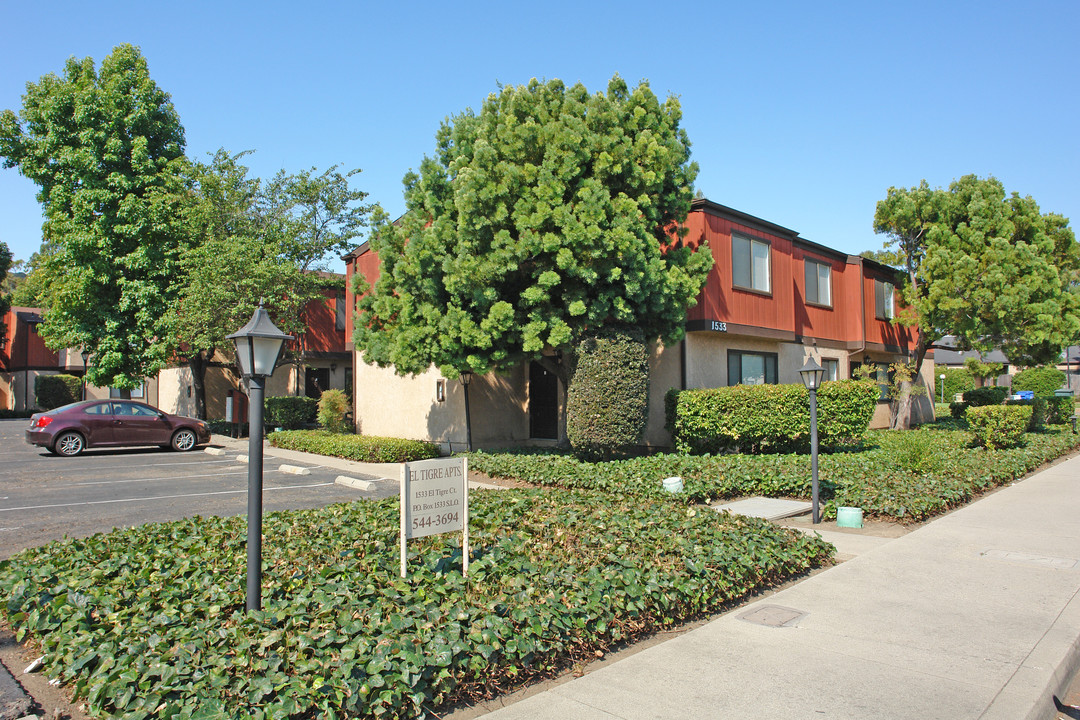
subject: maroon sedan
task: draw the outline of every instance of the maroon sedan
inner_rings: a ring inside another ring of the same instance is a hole
[[[204,421],[165,413],[144,403],[127,400],[93,400],[74,403],[31,416],[31,425],[26,431],[27,442],[63,456],[76,456],[89,447],[106,447],[156,445],[182,451],[190,450],[199,444],[208,442],[210,438],[209,426]]]

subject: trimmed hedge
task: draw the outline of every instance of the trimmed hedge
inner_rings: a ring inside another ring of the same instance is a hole
[[[82,399],[82,378],[66,374],[55,374],[51,375],[39,375],[35,377],[34,388],[36,405],[44,410],[51,410],[66,405],[77,402]]]
[[[945,390],[945,396],[944,401],[948,403],[952,402],[956,394],[961,394],[975,388],[975,379],[972,373],[966,368],[961,367],[959,368],[942,368],[938,374],[945,374],[946,377],[944,382]],[[940,380],[935,379],[935,397],[940,397]]]
[[[364,462],[383,463],[395,463],[434,458],[439,456],[438,445],[424,441],[357,435],[337,434],[322,430],[295,430],[270,433],[267,438],[270,444],[274,447],[326,455]]]
[[[63,541],[23,552],[0,564],[0,608],[20,642],[31,635],[41,644],[45,673],[62,684],[96,716],[242,719],[345,717],[390,719],[442,716],[457,703],[519,688],[528,681],[556,675],[630,641],[730,607],[731,603],[828,561],[834,549],[822,540],[759,520],[591,494],[508,490],[476,494],[470,501],[471,556],[468,580],[462,577],[459,535],[433,536],[409,542],[408,578],[398,578],[398,499],[341,504],[315,510],[268,513],[264,521],[263,611],[244,611],[245,518],[192,518]]]
[[[1046,422],[1049,424],[1062,424],[1070,422],[1076,411],[1075,399],[1071,396],[1067,397],[1058,397],[1055,396],[1046,398],[1047,402],[1047,415]]]
[[[16,410],[3,408],[5,409],[0,409],[0,419],[24,419],[29,418],[34,414],[35,410]]]
[[[1048,402],[1046,398],[1040,397],[1036,397],[1030,400],[1026,399],[1015,400],[1011,399],[1005,401],[1005,406],[1023,406],[1030,407],[1032,411],[1028,424],[1026,428],[1026,432],[1038,432],[1045,428],[1048,411]]]
[[[649,378],[648,349],[640,329],[635,327],[606,326],[582,339],[575,348],[574,373],[567,392],[567,438],[577,454],[584,458],[605,459],[625,455],[637,449],[647,424]]]
[[[670,390],[666,399],[668,427],[677,451],[695,454],[710,454],[731,451],[754,452],[778,452],[807,451],[810,445],[809,400],[807,390],[801,385],[738,385],[729,387],[682,391]],[[817,394],[819,443],[824,447],[859,444],[869,426],[880,392],[878,386],[872,382],[846,380],[824,383]]]
[[[882,517],[900,521],[920,521],[963,504],[985,490],[1009,483],[1049,461],[1080,448],[1080,436],[1067,429],[1051,428],[1042,433],[1026,435],[1022,446],[992,451],[972,446],[972,435],[967,431],[926,426],[906,431],[869,431],[862,451],[826,453],[819,458],[820,489],[825,517],[834,517],[837,506],[861,507],[867,517]],[[470,453],[469,468],[492,476],[512,478],[542,486],[589,489],[649,500],[674,497],[691,504],[756,495],[784,498],[809,498],[811,493],[810,458],[804,454],[695,456],[667,454],[606,463],[585,463],[573,457],[555,454],[488,453]],[[662,490],[662,478],[679,475],[684,481],[684,491],[673,496]]]
[[[1031,406],[1017,405],[987,406],[969,408],[967,412],[967,421],[976,442],[979,446],[992,449],[1015,446],[1023,440],[1025,431],[1031,422],[1034,408]]]
[[[1065,373],[1053,366],[1043,366],[1023,370],[1012,378],[1012,391],[1027,390],[1033,391],[1036,397],[1044,397],[1053,396],[1055,391],[1063,387],[1066,379]]]
[[[315,424],[318,410],[318,399],[300,396],[266,397],[264,423],[268,427],[279,427],[289,430],[301,429],[305,426]]]
[[[953,418],[960,420],[965,419],[968,408],[1003,404],[1009,395],[1009,389],[1005,387],[988,386],[973,389],[963,393],[963,401],[950,403],[950,412]]]

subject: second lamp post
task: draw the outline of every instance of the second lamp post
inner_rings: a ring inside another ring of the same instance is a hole
[[[808,358],[800,373],[803,382],[809,393],[811,446],[812,500],[812,522],[816,524],[820,523],[819,500],[817,409],[816,392],[821,384],[824,373],[823,368],[812,358]]]

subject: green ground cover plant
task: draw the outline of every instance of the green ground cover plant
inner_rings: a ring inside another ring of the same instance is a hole
[[[641,636],[723,608],[748,593],[828,561],[834,549],[822,541],[761,521],[696,510],[673,502],[648,503],[596,493],[512,490],[476,494],[471,502],[471,562],[468,580],[461,575],[460,535],[435,536],[411,542],[407,579],[398,578],[397,500],[343,504],[317,510],[271,513],[265,519],[263,611],[244,612],[244,518],[198,518],[122,530],[30,549],[0,564],[0,606],[20,641],[32,636],[42,644],[46,672],[87,703],[93,714],[130,718],[433,718],[455,703],[493,695],[554,673]]]
[[[991,450],[973,446],[972,435],[952,419],[945,424],[904,431],[870,431],[863,449],[822,454],[818,461],[824,517],[835,517],[836,506],[861,507],[867,516],[907,522],[918,522],[966,503],[988,489],[1011,482],[1049,461],[1080,448],[1080,436],[1066,427],[1049,428],[1045,432],[1025,434],[1020,446]],[[810,456],[803,454],[690,456],[670,453],[607,463],[586,463],[564,454],[471,453],[468,467],[493,476],[513,478],[541,486],[588,489],[641,498],[660,498],[668,495],[662,488],[662,478],[679,475],[684,481],[684,491],[674,496],[689,504],[754,495],[808,499],[811,493]]]
[[[337,457],[364,462],[385,463],[406,462],[439,457],[439,451],[435,444],[423,441],[381,437],[332,433],[325,430],[293,430],[272,433],[267,436],[269,443],[275,447]]]

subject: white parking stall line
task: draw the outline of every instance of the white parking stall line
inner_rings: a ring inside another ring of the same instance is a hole
[[[247,488],[243,490],[182,494],[149,497],[143,498],[129,498],[73,503],[54,504],[8,508],[0,508],[0,513],[16,511],[22,511],[48,509],[135,502],[145,502],[159,500],[215,496],[234,494],[247,494]],[[264,487],[264,492],[295,489],[304,489],[334,485],[333,481],[320,483],[288,486]]]
[[[213,464],[223,464],[230,463],[233,461],[226,459],[220,460],[206,460],[173,462],[163,463],[151,463],[137,466],[143,468],[150,468],[174,466],[187,466]],[[95,471],[117,469],[132,469],[132,466],[129,464],[120,466],[91,466],[86,469]]]
[[[65,485],[60,485],[48,486],[48,489],[66,489],[100,485],[121,484],[160,481],[171,481],[187,479],[192,479],[212,477],[219,477],[227,475],[245,475],[247,471],[240,471],[238,472],[219,472],[204,474],[181,476],[172,476],[129,479],[105,481],[93,481],[81,482]]]

